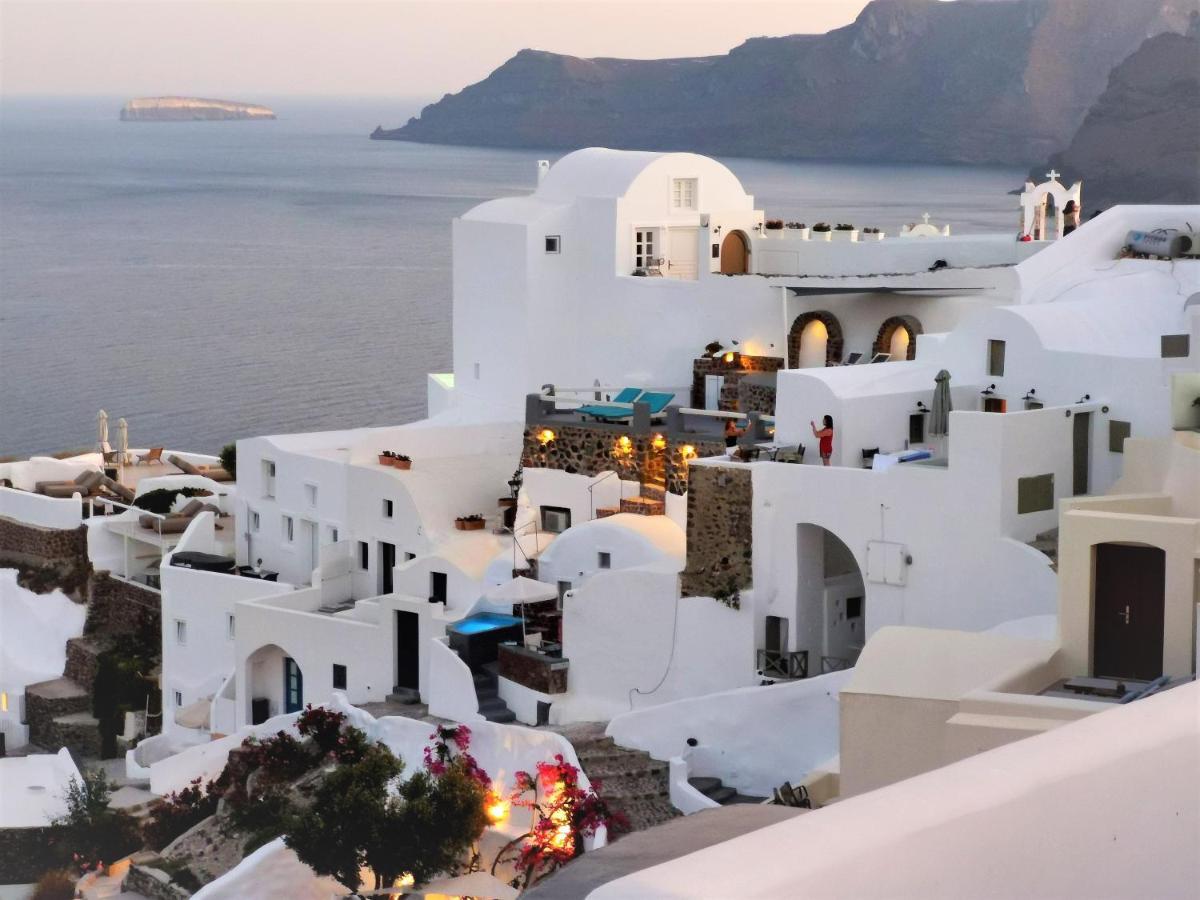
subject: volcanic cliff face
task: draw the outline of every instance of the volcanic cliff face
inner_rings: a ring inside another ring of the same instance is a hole
[[[1049,164],[1063,172],[1066,184],[1081,178],[1084,183],[1082,196],[1086,210],[1100,209],[1116,203],[1200,203],[1200,15],[1185,36],[1171,33],[1154,36],[1113,70],[1105,92],[1094,105],[1066,150],[1051,157]]]
[[[1008,163],[1038,160],[1063,147],[1101,92],[1110,69],[1153,34],[1184,29],[1199,0],[873,0],[853,24],[826,34],[750,39],[724,56],[666,60],[583,59],[524,49],[483,81],[438,101],[398,130],[376,129],[373,138],[496,146],[572,148],[591,145],[772,157]]]
[[[169,96],[165,97],[138,98],[127,102],[120,111],[120,121],[204,121],[227,120],[270,120],[276,118],[274,112],[265,106],[221,100]]]

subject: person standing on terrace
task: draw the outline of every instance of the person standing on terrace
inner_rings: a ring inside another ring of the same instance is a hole
[[[824,415],[822,428],[818,430],[814,422],[810,420],[810,424],[814,437],[819,438],[819,453],[823,466],[830,466],[833,446],[833,437],[834,433],[832,416]]]
[[[726,418],[724,426],[724,437],[726,449],[726,456],[731,458],[736,455],[739,437],[745,432],[746,428],[738,428],[735,420],[731,418]]]

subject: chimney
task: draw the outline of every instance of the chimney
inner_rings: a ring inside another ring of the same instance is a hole
[[[551,168],[549,160],[537,160],[537,183],[540,185]]]

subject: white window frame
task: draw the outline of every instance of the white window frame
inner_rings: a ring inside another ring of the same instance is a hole
[[[178,619],[174,619],[175,633],[175,638],[177,646],[187,646],[187,624],[186,620]]]
[[[283,515],[281,525],[282,536],[285,542],[290,544],[295,542],[295,521],[293,517],[289,515]]]
[[[654,261],[659,258],[655,248],[659,245],[661,229],[653,227],[635,227],[632,234],[633,244],[633,264],[635,269],[650,269]]]
[[[673,178],[671,184],[671,206],[672,210],[695,211],[698,207],[698,178],[692,177],[686,178]]]

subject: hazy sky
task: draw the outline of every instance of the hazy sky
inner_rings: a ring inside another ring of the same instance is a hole
[[[825,31],[851,22],[867,0],[541,0],[407,0],[300,2],[293,0],[154,0],[150,2],[0,0],[0,90],[12,94],[178,94],[252,100],[257,95],[289,94],[439,96],[479,80],[521,48],[531,47],[582,56],[674,57],[722,53],[751,36]]]

